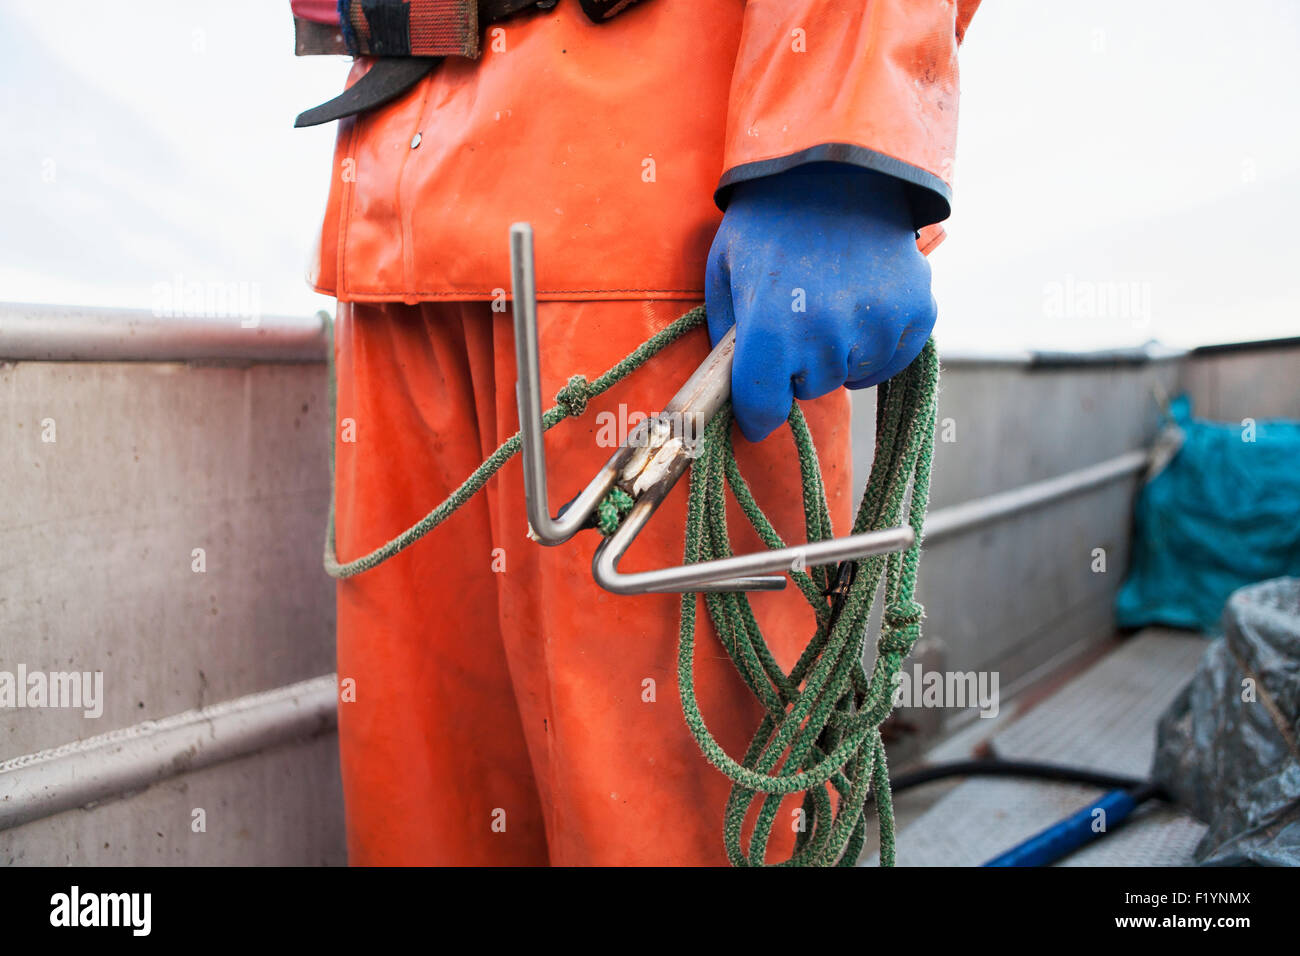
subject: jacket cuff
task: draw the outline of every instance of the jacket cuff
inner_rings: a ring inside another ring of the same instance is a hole
[[[724,172],[714,193],[715,204],[725,212],[732,188],[738,183],[774,175],[807,163],[832,162],[848,164],[886,174],[905,182],[913,216],[913,228],[918,230],[948,218],[951,212],[951,189],[939,176],[919,167],[871,149],[850,143],[823,143],[782,156],[740,164]]]

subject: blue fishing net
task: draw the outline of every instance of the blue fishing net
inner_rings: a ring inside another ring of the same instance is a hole
[[[1170,461],[1142,487],[1137,504],[1131,569],[1115,601],[1117,622],[1122,627],[1164,625],[1210,632],[1216,629],[1228,596],[1239,587],[1284,575],[1300,575],[1300,422],[1270,420],[1218,423],[1193,418],[1190,398],[1182,395],[1171,403],[1161,444],[1178,448]]]

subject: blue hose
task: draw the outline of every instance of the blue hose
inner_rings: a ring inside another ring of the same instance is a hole
[[[1142,801],[1142,796],[1118,788],[1106,794],[1096,802],[983,864],[987,867],[1020,867],[1049,865],[1092,840],[1119,826]],[[1097,814],[1098,809],[1104,812],[1103,817]],[[1099,823],[1102,829],[1093,829]]]

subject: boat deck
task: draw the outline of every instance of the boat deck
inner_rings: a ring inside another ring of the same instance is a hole
[[[1191,677],[1208,641],[1201,635],[1149,628],[1124,642],[1050,694],[1024,705],[1004,708],[1005,718],[977,722],[927,752],[924,763],[935,763],[992,754],[1005,759],[1042,761],[1146,778],[1155,750],[1155,726],[1162,712]],[[898,866],[977,866],[1084,807],[1102,791],[1082,785],[997,778],[969,778],[956,782],[929,784],[898,795]],[[1193,851],[1206,829],[1203,824],[1169,804],[1154,801],[1139,809],[1125,826],[1063,859],[1059,866],[1177,866],[1193,864]],[[879,858],[873,854],[865,863],[875,865]]]

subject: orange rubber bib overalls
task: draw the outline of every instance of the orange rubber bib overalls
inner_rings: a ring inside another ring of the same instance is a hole
[[[507,227],[526,220],[535,227],[543,395],[552,395],[576,372],[592,379],[702,298],[705,259],[731,184],[818,160],[850,161],[907,181],[923,250],[939,240],[955,143],[958,45],[976,3],[933,0],[642,0],[606,23],[590,22],[574,0],[488,26],[479,59],[449,58],[397,99],[341,123],[313,286],[337,298],[337,549],[343,562],[368,552],[420,519],[518,427],[511,318],[501,307],[510,287]],[[528,541],[521,468],[517,459],[442,527],[389,562],[338,584],[338,674],[356,689],[340,707],[339,726],[350,860],[358,864],[723,864],[722,815],[730,782],[702,758],[681,715],[675,680],[677,596],[618,597],[598,589],[589,573],[594,531],[551,550]],[[580,491],[614,450],[597,436],[662,406],[710,350],[703,330],[679,342],[546,436],[554,503]],[[702,614],[696,667],[701,707],[712,731],[733,754],[742,753],[762,715]],[[804,541],[799,473],[788,431],[757,444],[737,440],[737,458],[760,503],[786,541]],[[836,533],[846,532],[852,506],[848,395],[843,389],[802,405],[820,452]],[[803,597],[796,591],[751,595],[760,624],[787,671],[816,627]],[[624,571],[680,564],[683,552],[686,492],[676,489],[623,562]],[[737,553],[762,548],[737,510],[730,525]],[[790,850],[774,839],[772,858]]]

